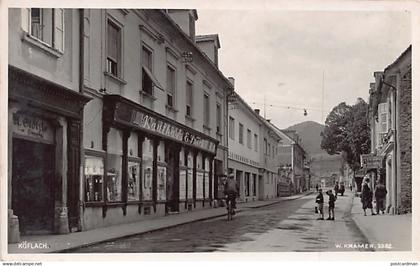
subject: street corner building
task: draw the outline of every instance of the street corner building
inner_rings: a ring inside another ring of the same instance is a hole
[[[21,235],[58,233],[62,234],[148,219],[154,217],[212,207],[213,200],[222,197],[221,177],[228,165],[228,96],[233,93],[233,83],[218,70],[218,51],[220,44],[217,34],[195,37],[195,22],[198,18],[196,10],[60,9],[23,8],[9,10],[9,90],[8,205],[9,243],[18,242]]]
[[[411,58],[412,50],[411,45],[391,64],[383,71],[374,73],[375,82],[370,84],[369,112],[368,116],[371,132],[371,154],[361,155],[361,164],[364,170],[370,176],[373,188],[378,181],[385,185],[387,190],[386,203],[386,212],[393,214],[412,213],[412,97]]]

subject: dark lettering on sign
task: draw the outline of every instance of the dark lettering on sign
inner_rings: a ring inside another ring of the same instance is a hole
[[[50,126],[44,120],[24,114],[14,113],[13,116],[13,132],[20,135],[30,136],[42,139],[48,140],[52,140],[53,136],[53,133]]]
[[[208,150],[214,153],[216,147],[215,143],[214,143],[209,140],[202,139],[201,137],[189,132],[182,128],[159,119],[160,118],[152,117],[151,115],[145,114],[139,111],[135,111],[129,122],[133,124],[134,126],[156,132],[158,133],[188,144],[193,145],[200,148]],[[120,115],[120,111],[116,113],[116,118],[123,121],[127,121],[124,117]]]

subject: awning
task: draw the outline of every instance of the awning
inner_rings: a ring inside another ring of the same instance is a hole
[[[157,79],[153,74],[147,67],[143,66],[142,69],[151,80],[154,85],[155,86],[162,90],[164,90],[162,86],[160,84]]]

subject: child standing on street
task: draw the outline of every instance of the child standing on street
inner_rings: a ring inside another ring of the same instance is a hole
[[[319,189],[318,192],[319,192],[316,198],[316,201],[315,201],[318,205],[318,209],[320,216],[317,220],[324,220],[324,215],[323,208],[324,200],[322,192],[322,189]]]
[[[336,198],[332,192],[332,190],[327,191],[327,193],[329,197],[329,218],[328,216],[327,220],[335,220],[335,213],[334,211]]]

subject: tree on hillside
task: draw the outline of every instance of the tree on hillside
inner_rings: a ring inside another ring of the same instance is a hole
[[[354,172],[360,168],[360,155],[363,154],[369,153],[370,149],[370,132],[367,117],[368,105],[362,98],[358,98],[356,104],[351,106],[343,102],[333,108],[327,118],[324,130],[321,134],[322,139],[321,144],[321,148],[331,155],[336,154],[342,154],[343,158],[349,165]]]

